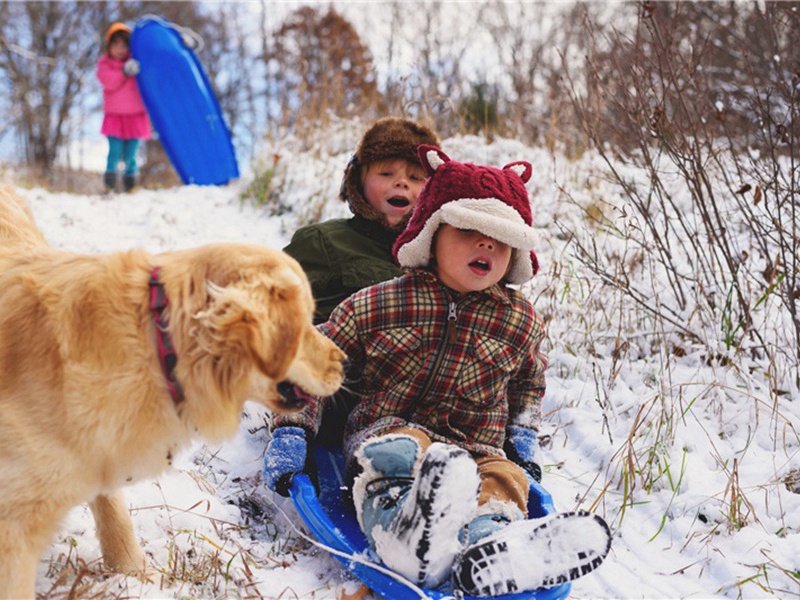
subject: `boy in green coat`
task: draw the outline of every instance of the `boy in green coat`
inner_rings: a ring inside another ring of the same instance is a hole
[[[426,177],[417,154],[417,147],[422,144],[440,146],[439,139],[431,129],[405,118],[387,117],[377,121],[365,133],[345,170],[339,197],[348,203],[354,216],[348,219],[335,219],[299,228],[284,251],[296,259],[307,273],[317,305],[315,323],[325,322],[333,309],[343,300],[362,288],[399,276],[402,272],[392,257],[392,246],[399,233],[404,229]]]

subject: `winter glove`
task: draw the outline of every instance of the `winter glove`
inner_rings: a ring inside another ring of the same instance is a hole
[[[542,477],[542,472],[539,445],[535,431],[530,429],[518,426],[510,426],[508,432],[509,434],[504,447],[507,457],[514,462],[526,470],[535,481],[540,482]]]
[[[130,58],[124,63],[123,68],[123,72],[126,77],[136,76],[140,71],[140,67],[139,63],[136,59]]]
[[[303,471],[306,462],[307,450],[306,432],[300,427],[278,427],[272,434],[272,439],[269,443],[265,454],[263,476],[266,486],[286,498],[294,475]]]

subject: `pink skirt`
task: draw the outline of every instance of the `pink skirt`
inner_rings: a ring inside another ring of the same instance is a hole
[[[149,139],[151,136],[151,127],[149,119],[146,112],[131,114],[105,114],[101,129],[101,133],[106,136],[116,137],[122,139]]]

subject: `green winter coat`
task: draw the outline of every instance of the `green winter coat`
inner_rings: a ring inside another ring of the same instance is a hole
[[[348,219],[335,219],[301,228],[296,231],[290,243],[283,250],[298,261],[308,276],[317,305],[314,320],[316,324],[326,322],[331,312],[340,302],[361,289],[399,276],[402,272],[392,256],[392,246],[397,236],[396,232],[389,232],[378,223],[366,219],[358,214]]]

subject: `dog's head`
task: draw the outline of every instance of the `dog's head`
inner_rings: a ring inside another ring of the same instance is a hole
[[[297,262],[284,253],[249,244],[216,244],[192,250],[167,253],[161,272],[170,305],[169,310],[170,328],[179,358],[176,372],[190,398],[192,386],[200,397],[208,397],[213,389],[220,398],[240,405],[246,399],[259,401],[280,413],[295,408],[285,404],[276,387],[279,382],[287,379],[311,394],[322,396],[333,394],[342,384],[344,353],[314,328],[312,321],[314,302],[307,278]]]

